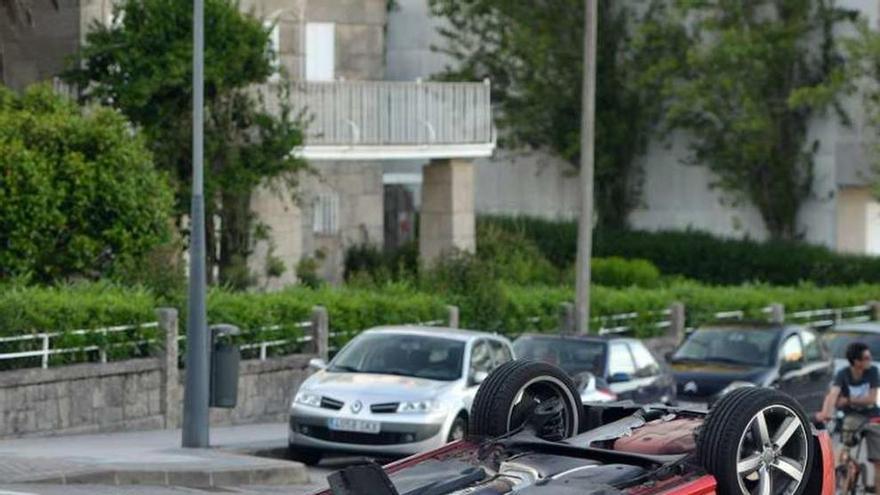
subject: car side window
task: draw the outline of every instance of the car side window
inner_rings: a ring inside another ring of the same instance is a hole
[[[623,343],[613,343],[610,345],[609,364],[608,376],[618,373],[625,373],[631,376],[635,375],[636,369],[632,356],[627,345]]]
[[[783,343],[780,349],[780,361],[784,363],[797,362],[801,362],[804,355],[803,349],[800,338],[797,334],[795,334],[788,337]]]
[[[492,340],[489,341],[493,359],[493,369],[513,359],[510,349],[500,341]]]
[[[486,341],[481,339],[475,342],[471,352],[469,373],[472,375],[480,371],[488,373],[493,369],[493,356],[489,345]]]
[[[809,362],[816,362],[824,360],[823,353],[821,347],[821,343],[815,333],[809,330],[806,330],[802,332],[805,359]]]
[[[635,363],[636,370],[634,374],[637,377],[649,377],[657,375],[659,373],[660,369],[659,365],[648,349],[640,342],[632,342],[629,344]]]

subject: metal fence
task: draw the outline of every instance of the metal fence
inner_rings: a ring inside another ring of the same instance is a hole
[[[489,82],[468,83],[454,82],[337,81],[329,82],[291,82],[290,100],[295,113],[303,112],[308,123],[306,141],[307,145],[410,145],[491,143],[494,137],[493,133]]]
[[[97,355],[97,360],[104,363],[108,361],[108,352],[112,352],[113,348],[147,346],[155,342],[155,339],[143,338],[138,335],[134,339],[130,338],[132,333],[141,330],[158,328],[158,322],[150,322],[136,325],[124,325],[93,329],[84,329],[65,332],[47,332],[17,336],[0,338],[0,349],[12,347],[18,348],[11,352],[0,353],[0,361],[23,360],[32,360],[39,357],[40,368],[49,368],[51,357],[80,353],[93,353]],[[68,340],[72,337],[83,337],[90,342],[84,345],[74,345],[59,343],[59,340]],[[99,343],[108,340],[112,342]],[[113,337],[122,337],[117,339]]]

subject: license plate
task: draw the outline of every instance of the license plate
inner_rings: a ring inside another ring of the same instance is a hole
[[[380,431],[380,423],[376,421],[372,421],[346,418],[332,418],[328,420],[328,428],[332,430],[339,431],[378,434]]]

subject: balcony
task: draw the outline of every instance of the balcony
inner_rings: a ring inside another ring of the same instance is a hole
[[[304,146],[295,151],[308,160],[378,160],[401,159],[467,158],[490,156],[495,148],[495,136],[492,120],[489,82],[467,83],[364,81],[336,81],[332,82],[292,82],[290,98],[295,112],[303,111],[308,123]]]

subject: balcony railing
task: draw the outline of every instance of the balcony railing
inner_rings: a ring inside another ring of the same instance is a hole
[[[291,89],[291,101],[295,110],[304,112],[308,124],[303,154],[316,158],[389,158],[477,156],[489,156],[494,148],[494,132],[492,120],[489,82],[468,83],[452,82],[335,81],[331,82],[293,82]]]

